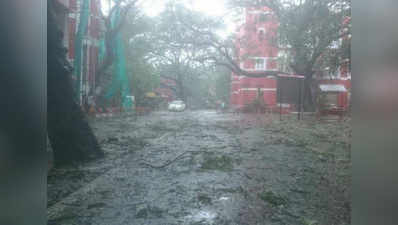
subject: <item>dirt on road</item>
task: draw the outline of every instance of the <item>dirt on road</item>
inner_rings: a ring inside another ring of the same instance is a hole
[[[285,116],[282,122],[278,117],[241,114],[217,113],[213,111],[187,111],[182,113],[158,112],[136,119],[127,115],[110,118],[93,119],[91,123],[106,155],[103,159],[86,164],[54,169],[50,173],[48,179],[48,224],[117,225],[133,224],[142,225],[197,225],[202,224],[227,225],[254,225],[261,224],[272,225],[293,224],[314,225],[343,225],[350,224],[350,185],[351,179],[350,140],[351,127],[349,121],[326,123],[319,123],[309,117],[300,122],[294,117]]]

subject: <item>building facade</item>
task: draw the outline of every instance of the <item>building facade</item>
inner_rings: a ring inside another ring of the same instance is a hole
[[[264,71],[278,71],[278,52],[279,52],[277,39],[278,31],[278,22],[272,10],[267,7],[259,8],[247,8],[245,11],[245,22],[238,28],[236,36],[236,47],[237,63],[241,69],[251,73],[256,73]],[[257,98],[259,91],[261,91],[266,105],[274,106],[277,104],[276,99],[277,83],[276,78],[272,76],[260,78],[253,78],[232,73],[230,101],[230,106],[235,109],[241,108],[248,104]]]
[[[170,102],[176,99],[177,98],[176,93],[176,91],[177,85],[175,81],[170,79],[164,78],[161,77],[160,82],[160,86],[153,91],[156,93],[167,102]]]
[[[80,64],[80,69],[79,74],[76,74],[76,69],[73,78],[75,79],[75,83],[79,83],[77,92],[79,93],[78,97],[80,104],[84,104],[89,99],[88,96],[93,95],[96,87],[95,78],[96,72],[98,65],[99,41],[101,34],[102,27],[101,6],[101,0],[54,0],[56,4],[58,19],[58,23],[64,33],[64,45],[68,52],[67,58],[72,65],[76,65]],[[87,25],[82,32],[82,40],[77,36],[80,20],[82,17],[83,8],[82,10],[83,1],[87,1],[88,6],[87,9]],[[76,62],[76,51],[81,51],[80,62]],[[81,48],[77,50],[76,45],[77,41],[81,41]]]
[[[241,69],[249,73],[257,73],[263,71],[282,71],[286,73],[290,73],[289,63],[290,49],[279,48],[278,43],[278,21],[272,10],[267,7],[262,7],[258,8],[246,8],[244,23],[237,29],[236,38],[236,62]],[[258,97],[260,90],[265,102],[269,107],[274,107],[279,106],[277,88],[278,90],[277,77],[271,76],[260,78],[254,78],[238,74],[232,73],[231,83],[230,106],[234,109],[240,109],[249,104]],[[341,57],[339,65],[338,72],[332,76],[321,76],[315,75],[315,79],[319,85],[323,84],[342,85],[349,91],[338,96],[339,107],[348,108],[351,90],[351,78],[350,55]],[[347,32],[351,23],[351,18],[347,17],[342,22],[343,27],[341,34],[347,33],[338,42],[339,47],[347,47],[350,43],[351,35]],[[293,106],[288,104],[282,104],[283,107],[290,108]]]

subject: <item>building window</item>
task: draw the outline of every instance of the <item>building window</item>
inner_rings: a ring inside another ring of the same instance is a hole
[[[277,37],[273,36],[272,35],[269,39],[271,45],[273,46],[277,46],[278,45],[278,41]]]
[[[268,62],[267,68],[270,70],[277,70],[278,66],[278,63],[276,59],[269,59]]]
[[[265,29],[263,28],[258,28],[258,37],[259,41],[260,41],[264,40],[265,36]]]
[[[267,61],[263,58],[256,58],[255,61],[255,70],[265,70],[266,68],[266,62],[264,61]]]
[[[259,41],[263,41],[264,39],[264,31],[260,31],[258,35],[258,37]]]
[[[268,18],[266,14],[260,14],[259,17],[259,22],[266,22]]]

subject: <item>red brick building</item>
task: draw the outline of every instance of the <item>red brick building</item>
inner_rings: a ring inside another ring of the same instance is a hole
[[[264,71],[278,71],[278,65],[277,61],[278,53],[277,33],[278,31],[278,22],[272,10],[266,7],[260,8],[247,8],[245,11],[245,22],[238,28],[236,36],[236,46],[237,62],[242,70],[254,73]],[[277,85],[276,78],[272,76],[261,78],[253,78],[233,73],[232,78],[230,101],[230,107],[238,109],[251,102],[257,97],[259,88],[262,91],[265,103],[274,107],[277,103],[276,98]]]
[[[88,97],[89,95],[93,95],[96,86],[95,81],[95,75],[98,64],[99,38],[100,40],[102,22],[101,15],[101,7],[100,0],[87,0],[89,3],[89,13],[87,30],[84,33],[82,48],[80,51],[82,51],[81,70],[80,79],[80,100],[81,104],[84,100],[84,96]],[[76,37],[80,16],[82,0],[54,0],[57,9],[58,21],[59,26],[63,29],[64,35],[64,45],[68,51],[67,57],[71,64],[74,65],[75,55],[75,45]]]
[[[177,85],[175,81],[170,79],[162,78],[161,78],[160,82],[160,86],[153,91],[160,95],[165,101],[170,102],[176,99],[176,89]]]
[[[247,8],[245,11],[245,22],[238,28],[236,36],[236,48],[237,62],[242,70],[254,73],[264,71],[276,71],[285,70],[282,65],[278,65],[278,55],[280,51],[289,54],[288,50],[279,49],[277,40],[278,30],[278,21],[272,10],[266,7],[259,8]],[[260,89],[263,94],[265,103],[271,107],[279,106],[277,98],[277,79],[274,75],[262,78],[253,78],[232,73],[232,78],[230,98],[230,106],[235,109],[239,109],[252,102],[257,96]],[[332,79],[318,76],[315,77],[319,84],[339,84],[344,85],[348,92],[338,96],[339,107],[348,107],[351,84],[350,59],[348,57],[342,59],[337,73]],[[343,22],[343,30],[340,32],[346,32],[352,18],[346,17]],[[347,34],[339,41],[341,45],[349,44],[351,35]],[[292,107],[287,104],[281,104],[285,107]]]

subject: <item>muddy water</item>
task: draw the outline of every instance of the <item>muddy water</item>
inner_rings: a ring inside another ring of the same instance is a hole
[[[270,122],[264,118],[218,113],[211,111],[188,111],[181,113],[158,112],[136,119],[126,116],[118,118],[91,121],[107,155],[105,159],[85,165],[78,166],[72,169],[92,173],[92,179],[71,179],[61,182],[62,176],[52,178],[50,189],[61,191],[71,183],[79,183],[78,187],[61,197],[53,197],[48,211],[50,224],[91,224],[101,225],[134,224],[140,225],[195,224],[243,224],[346,224],[348,218],[336,218],[330,213],[332,205],[326,189],[322,189],[322,175],[325,162],[315,154],[298,145],[266,141],[274,134],[266,129]]]

